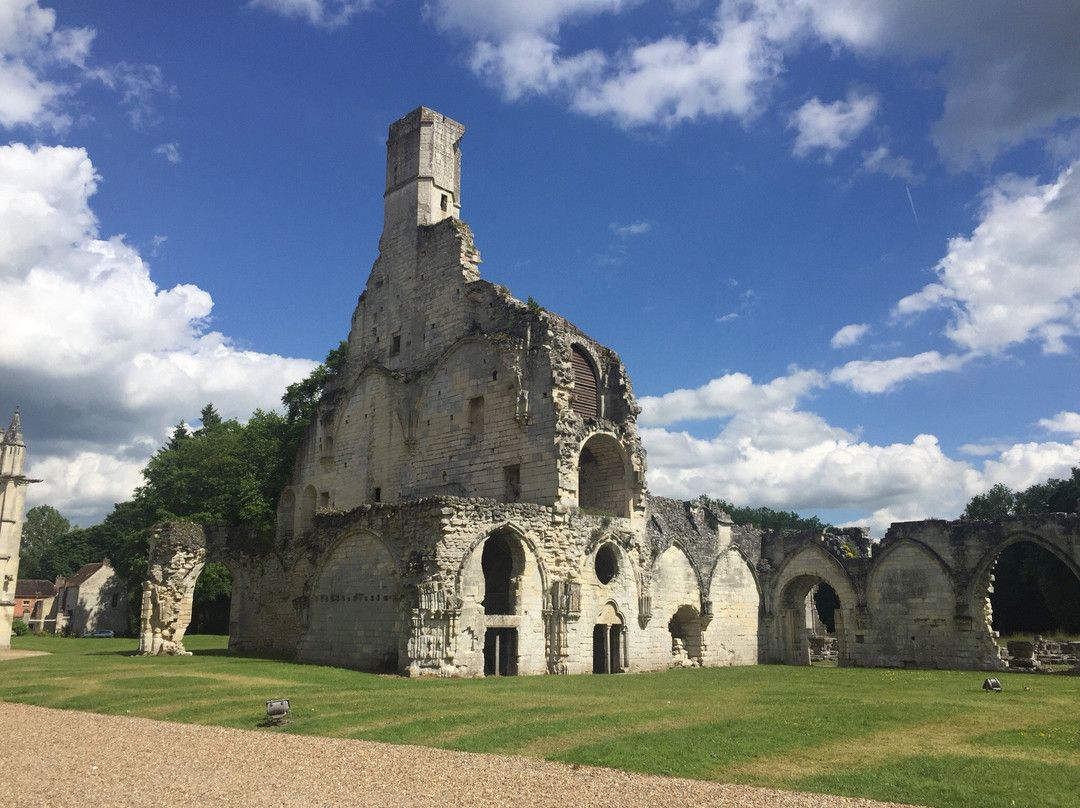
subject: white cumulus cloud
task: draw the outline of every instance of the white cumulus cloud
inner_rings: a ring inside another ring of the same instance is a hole
[[[954,314],[945,334],[959,346],[975,352],[999,352],[1010,346],[1032,340],[1039,342],[1046,353],[1065,353],[1067,339],[1080,334],[1080,173],[1075,162],[1052,182],[1040,185],[1035,179],[1008,177],[995,182],[985,194],[979,222],[970,236],[950,239],[948,252],[935,267],[937,281],[898,301],[896,314],[909,315],[943,307]]]
[[[315,363],[237,349],[227,337],[206,327],[213,305],[210,294],[188,283],[162,290],[152,280],[148,264],[121,236],[101,237],[89,202],[99,178],[87,153],[82,148],[16,145],[0,146],[0,297],[5,303],[5,339],[0,342],[0,373],[7,393],[22,403],[26,429],[46,437],[29,451],[29,473],[50,480],[28,493],[31,503],[54,494],[73,518],[98,519],[113,503],[129,496],[138,470],[167,435],[170,426],[212,401],[224,415],[244,417],[257,407],[274,408],[287,385],[307,374]]]
[[[792,116],[790,125],[798,131],[792,153],[797,157],[805,157],[820,150],[824,160],[829,161],[838,152],[848,146],[873,120],[878,108],[879,100],[875,95],[852,90],[845,99],[826,104],[816,97],[803,104]]]
[[[286,17],[301,19],[314,26],[331,29],[340,27],[349,23],[357,14],[374,6],[373,0],[250,0],[249,6]]]
[[[856,344],[869,332],[870,328],[868,324],[863,323],[859,324],[850,324],[843,327],[834,334],[830,341],[831,346],[835,348],[849,347]]]
[[[1080,413],[1068,411],[1061,411],[1051,418],[1040,419],[1038,424],[1049,432],[1080,435]]]

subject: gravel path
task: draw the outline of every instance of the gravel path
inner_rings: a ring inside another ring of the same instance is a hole
[[[876,808],[887,804],[873,801],[642,775],[603,769],[572,766],[519,757],[473,754],[425,748],[170,723],[145,719],[55,710],[12,703],[0,703],[0,731],[7,741],[6,762],[0,770],[0,804],[24,808],[63,808],[67,806],[322,806],[395,806],[453,808],[460,806],[619,806],[723,806],[727,808]]]

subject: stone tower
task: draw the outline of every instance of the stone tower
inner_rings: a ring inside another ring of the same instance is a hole
[[[38,480],[29,479],[23,475],[26,449],[21,431],[19,413],[17,409],[9,426],[0,439],[0,577],[0,650],[9,649],[10,637],[15,604],[14,596],[19,564],[19,553],[21,540],[25,494],[25,486]]]

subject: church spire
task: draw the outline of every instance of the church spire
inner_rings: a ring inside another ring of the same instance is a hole
[[[13,445],[24,445],[21,430],[20,416],[18,407],[16,407],[11,423],[3,437],[2,442]]]

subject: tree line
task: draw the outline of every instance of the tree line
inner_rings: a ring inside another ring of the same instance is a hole
[[[192,429],[182,419],[142,471],[143,483],[128,502],[118,503],[100,524],[85,528],[74,526],[54,507],[44,504],[30,509],[25,517],[20,555],[20,578],[54,580],[58,576],[69,576],[85,564],[107,557],[128,587],[131,605],[130,627],[134,632],[145,574],[151,526],[164,521],[183,520],[204,523],[215,520],[272,531],[276,523],[276,502],[292,475],[297,449],[328,381],[345,365],[347,344],[342,342],[303,380],[289,386],[282,397],[285,412],[255,410],[246,422],[222,418],[212,403],[205,406],[199,414],[200,428]],[[221,563],[211,563],[197,580],[191,632],[227,633],[231,577]]]

